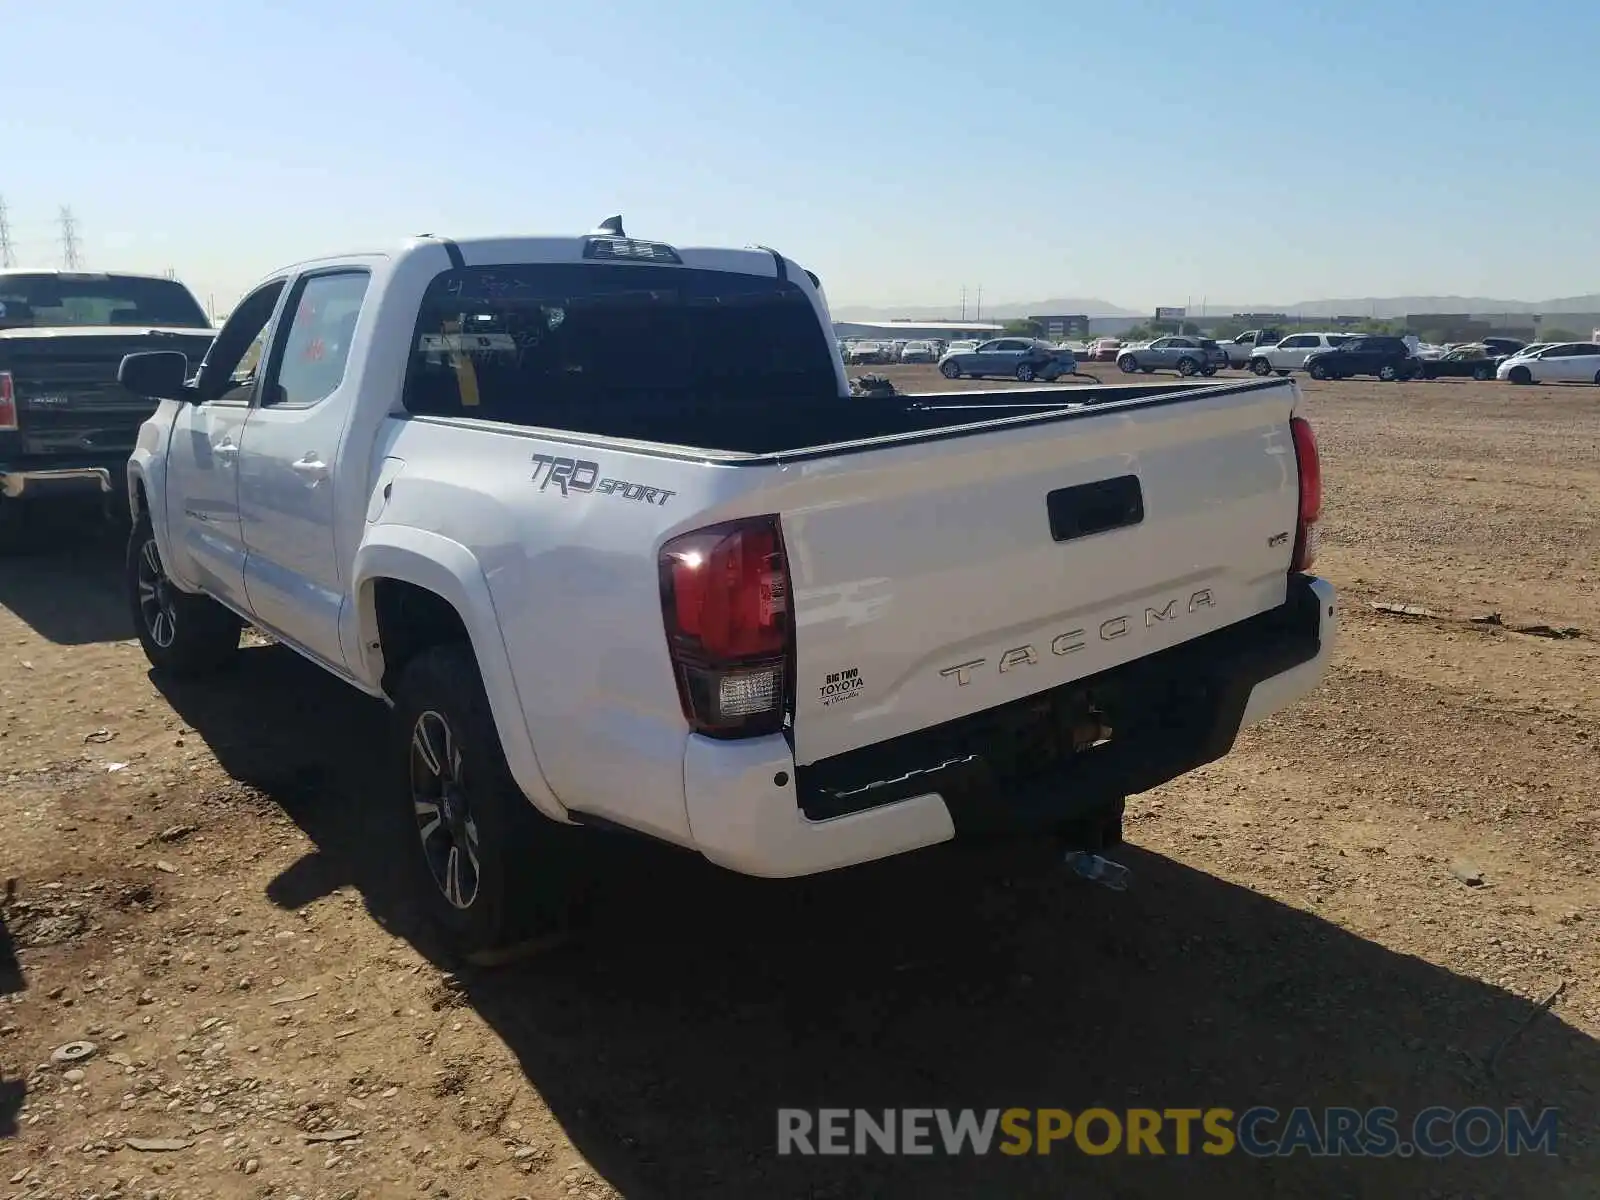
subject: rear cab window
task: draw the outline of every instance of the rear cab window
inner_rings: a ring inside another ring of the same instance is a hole
[[[459,268],[437,276],[425,292],[413,338],[403,403],[411,414],[468,417],[514,425],[647,438],[670,426],[673,414],[739,411],[838,400],[838,386],[827,335],[809,298],[794,282],[767,276],[653,264],[560,263]]]

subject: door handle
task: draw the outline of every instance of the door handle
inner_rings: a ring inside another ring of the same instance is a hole
[[[215,455],[220,458],[231,461],[237,457],[239,448],[230,438],[226,437],[221,441],[213,444],[212,448]]]
[[[328,477],[329,472],[326,464],[316,457],[315,452],[308,452],[303,458],[292,464],[292,469],[306,479],[312,487]]]

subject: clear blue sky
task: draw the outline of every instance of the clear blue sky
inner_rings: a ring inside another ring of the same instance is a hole
[[[24,261],[59,262],[57,210],[73,206],[90,267],[158,270],[170,265],[223,308],[253,279],[287,260],[386,243],[413,232],[580,232],[619,209],[632,233],[685,244],[772,244],[822,274],[834,304],[942,303],[981,283],[986,303],[1088,295],[1129,306],[1450,292],[1533,300],[1600,291],[1600,229],[1591,206],[1600,172],[1600,11],[1583,4],[1349,0],[1323,16],[1301,4],[1117,1],[1104,4],[703,0],[477,0],[473,3],[334,0],[13,3],[7,6],[0,128],[0,187]]]

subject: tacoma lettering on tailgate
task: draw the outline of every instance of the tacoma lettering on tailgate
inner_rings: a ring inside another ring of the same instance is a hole
[[[1091,635],[1087,626],[1058,633],[1048,644],[1050,653],[1055,656],[1065,656],[1083,649],[1092,636],[1101,641],[1112,641],[1128,636],[1136,626],[1136,614],[1121,614],[1101,621]],[[1143,627],[1148,629],[1158,625],[1173,622],[1202,609],[1215,607],[1211,589],[1201,589],[1188,596],[1186,608],[1180,612],[1180,599],[1173,598],[1160,608],[1146,606],[1143,611]],[[1034,645],[1029,644],[1006,649],[998,658],[998,672],[1005,673],[1022,666],[1036,665],[1042,655]],[[954,678],[958,686],[966,686],[971,682],[974,671],[987,665],[990,659],[978,658],[941,669],[940,676]]]

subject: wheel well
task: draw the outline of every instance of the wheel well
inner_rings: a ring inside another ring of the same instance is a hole
[[[408,582],[386,578],[374,581],[374,604],[379,642],[385,666],[382,684],[384,691],[390,694],[404,667],[417,655],[435,646],[456,642],[470,645],[470,637],[460,614],[450,602],[436,593]]]
[[[134,482],[132,510],[130,516],[132,522],[137,523],[141,515],[148,511],[148,504],[144,481],[140,478]]]

